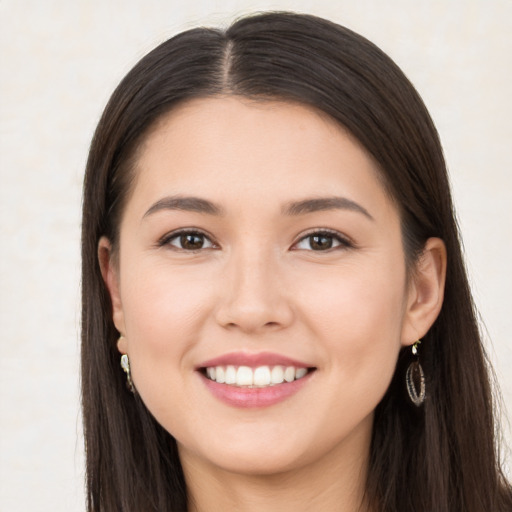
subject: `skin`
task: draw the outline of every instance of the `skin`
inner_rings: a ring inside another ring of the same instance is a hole
[[[379,181],[378,167],[356,140],[330,119],[305,106],[278,102],[254,102],[232,96],[191,100],[166,115],[149,134],[139,154],[135,184],[122,218],[117,259],[105,237],[98,246],[101,269],[112,299],[114,324],[123,336],[117,347],[129,355],[134,385],[152,414],[176,438],[194,511],[246,511],[357,510],[362,502],[374,411],[391,381],[400,347],[410,345],[428,331],[442,305],[446,260],[444,245],[439,239],[429,239],[415,271],[407,278],[398,211]],[[317,369],[298,393],[273,406],[255,409],[241,409],[227,405],[211,395],[195,368],[201,362],[234,351],[258,352],[269,351],[306,362]],[[147,213],[160,199],[180,195],[207,199],[223,210],[221,215],[163,208]],[[343,207],[291,215],[283,212],[292,201],[333,196],[349,199],[366,211]],[[171,234],[185,227],[206,233],[202,250],[185,250]],[[335,232],[332,249],[315,251],[308,234],[328,230]]]

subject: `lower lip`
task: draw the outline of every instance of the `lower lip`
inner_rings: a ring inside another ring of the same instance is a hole
[[[223,402],[231,406],[241,408],[258,408],[267,407],[281,402],[295,394],[307,383],[314,372],[309,372],[306,376],[289,383],[284,383],[266,387],[257,388],[239,387],[231,385],[221,384],[211,380],[201,374],[202,379],[206,386],[212,394]]]

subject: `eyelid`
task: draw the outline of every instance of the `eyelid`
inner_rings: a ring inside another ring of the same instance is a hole
[[[315,235],[327,235],[337,240],[342,248],[352,248],[356,245],[351,238],[343,234],[336,230],[329,228],[313,228],[303,233],[302,232],[292,245],[291,250],[302,250],[295,248],[300,242],[309,237]],[[324,251],[314,251],[317,252],[328,252],[336,249],[340,246],[338,246]]]
[[[180,228],[165,234],[158,240],[156,245],[159,247],[169,246],[176,250],[190,253],[202,251],[208,249],[216,249],[220,247],[215,241],[212,235],[201,229],[193,227],[188,227],[186,228]],[[206,239],[211,243],[211,247],[202,248],[195,251],[191,250],[181,249],[170,244],[170,241],[184,234],[190,234],[203,236]]]

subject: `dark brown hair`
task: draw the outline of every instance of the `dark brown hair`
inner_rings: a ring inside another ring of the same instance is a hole
[[[127,75],[114,92],[97,127],[90,150],[84,185],[82,241],[82,396],[87,469],[88,511],[186,511],[187,493],[174,438],[157,423],[138,397],[128,393],[120,366],[110,300],[100,272],[97,255],[98,240],[105,234],[116,248],[120,220],[134,174],[133,163],[140,143],[157,120],[179,103],[194,97],[229,95],[300,102],[322,111],[348,129],[377,161],[388,191],[400,210],[405,254],[410,269],[430,236],[443,238],[447,248],[448,262],[444,304],[441,313],[422,343],[421,361],[426,375],[427,399],[420,409],[406,403],[403,368],[408,356],[402,353],[392,382],[375,415],[366,498],[379,511],[472,512],[512,510],[512,492],[501,472],[495,438],[493,403],[488,369],[465,271],[443,155],[437,132],[417,92],[393,61],[369,41],[347,29],[317,17],[288,13],[268,13],[242,18],[225,31],[203,28],[190,30],[169,39],[143,58]]]

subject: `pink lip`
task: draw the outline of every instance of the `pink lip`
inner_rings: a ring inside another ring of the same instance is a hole
[[[210,367],[231,365],[236,366],[247,366],[253,368],[260,366],[274,366],[278,365],[287,366],[293,366],[297,368],[310,368],[314,366],[285,356],[269,352],[252,353],[242,352],[232,352],[204,362],[197,366],[196,369],[206,368]]]
[[[297,368],[314,368],[314,366],[279,354],[268,352],[251,353],[247,352],[232,352],[203,362],[196,367],[199,376],[208,389],[214,396],[230,406],[242,408],[258,408],[270,406],[278,403],[298,392],[308,382],[314,372],[310,372],[302,378],[289,383],[286,382],[272,386],[257,388],[240,387],[218,383],[207,378],[202,370],[209,367],[224,366],[247,366],[253,368],[261,366],[293,366]]]
[[[284,383],[272,386],[260,388],[246,388],[223,384],[218,383],[209,379],[201,373],[198,373],[209,391],[217,398],[223,402],[231,406],[241,408],[258,408],[267,407],[283,401],[296,393],[309,382],[314,372],[310,372],[304,377],[289,383]]]

